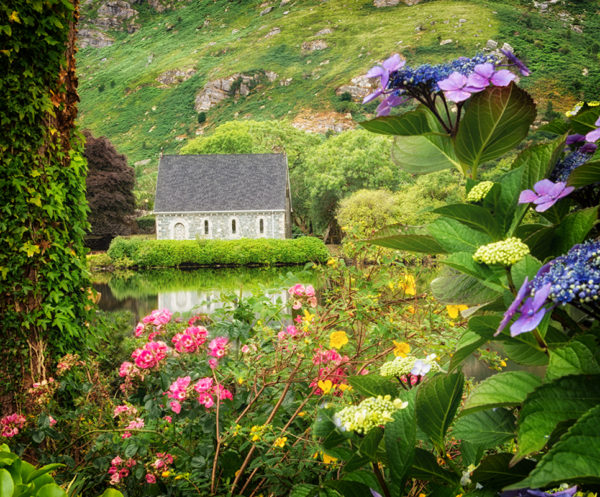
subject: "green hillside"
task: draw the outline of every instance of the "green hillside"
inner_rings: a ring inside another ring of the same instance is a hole
[[[239,73],[255,75],[254,87],[247,96],[228,98],[206,112],[205,132],[224,122],[236,119],[292,119],[301,113],[352,110],[354,118],[363,118],[358,105],[341,108],[335,89],[367,71],[373,64],[395,52],[401,52],[411,64],[441,61],[475,53],[490,39],[510,43],[532,68],[534,74],[523,83],[539,101],[554,95],[564,111],[580,98],[596,98],[600,84],[600,66],[598,58],[600,34],[600,1],[560,2],[543,11],[533,8],[531,1],[431,0],[414,6],[374,7],[373,0],[296,0],[281,6],[279,2],[207,0],[191,0],[159,14],[146,4],[130,6],[139,12],[135,21],[141,28],[135,32],[107,32],[116,40],[112,46],[81,49],[78,56],[81,104],[80,125],[109,138],[131,163],[151,159],[149,164],[138,167],[136,171],[140,189],[151,189],[151,179],[159,152],[176,153],[200,128],[194,104],[195,96],[209,81]],[[174,69],[196,71],[190,78],[178,84],[164,86],[157,79],[163,72]],[[95,0],[82,6],[83,25],[93,21],[101,1]],[[318,40],[325,41],[327,48],[310,51],[302,44]],[[277,78],[271,82],[263,73],[276,72]],[[274,7],[270,12],[259,15],[268,6]]]

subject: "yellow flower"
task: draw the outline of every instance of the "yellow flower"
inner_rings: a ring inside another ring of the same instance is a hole
[[[426,497],[426,494],[424,493],[420,493],[418,497]]]
[[[256,441],[260,440],[260,435],[256,434],[254,434],[251,439],[251,441],[255,442]]]
[[[337,460],[337,458],[333,457],[330,456],[325,453],[322,454],[323,460],[323,462],[327,465],[335,463]]]
[[[405,275],[403,281],[398,283],[398,287],[403,289],[404,293],[407,295],[416,295],[416,284],[414,276],[410,275]]]
[[[318,387],[322,390],[324,394],[327,394],[335,387],[332,382],[332,381],[328,379],[324,381],[320,380],[318,382]]]
[[[503,360],[500,361],[500,366],[502,367],[506,367],[507,365],[507,363]]]
[[[411,305],[406,308],[406,314],[415,314],[416,310],[415,310],[414,306]]]
[[[283,436],[285,437],[279,437],[275,440],[274,444],[274,448],[275,447],[283,448],[285,445],[287,441],[287,437]]]
[[[298,413],[299,418],[300,417],[304,417],[306,414],[306,412],[304,411],[302,411]]]
[[[348,337],[344,331],[336,331],[331,333],[330,338],[329,347],[339,349],[348,342]]]
[[[460,304],[462,305],[447,305],[446,308],[449,315],[451,319],[456,319],[461,311],[468,309],[468,306],[464,305]]]
[[[393,352],[395,356],[406,357],[410,352],[411,348],[409,344],[404,342],[401,342],[393,341],[395,347],[393,351]]]
[[[170,472],[168,471],[164,471],[161,476],[164,478],[166,478],[170,476]]]
[[[394,284],[391,280],[388,284],[389,289],[392,290],[394,289]]]
[[[244,378],[240,377],[237,381],[239,385],[242,385],[244,382],[245,381]]]
[[[329,266],[333,266],[334,268],[337,264],[337,259],[335,258],[330,258],[329,260],[328,258],[327,265]]]
[[[314,317],[314,315],[307,311],[309,310],[304,310],[303,315],[303,319],[306,323],[310,323]]]
[[[349,385],[345,384],[341,384],[339,385],[338,386],[339,390],[340,390],[343,392],[349,390],[347,391],[351,391],[353,387]]]

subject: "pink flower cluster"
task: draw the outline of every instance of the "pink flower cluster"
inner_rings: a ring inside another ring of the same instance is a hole
[[[293,338],[298,337],[302,335],[301,331],[297,329],[295,325],[288,325],[285,330],[280,331],[277,336],[279,340],[283,340],[289,337]]]
[[[217,337],[211,341],[208,346],[209,354],[212,358],[208,360],[209,365],[212,370],[216,369],[218,365],[218,360],[226,355],[228,343],[228,339],[225,337]]]
[[[199,349],[205,342],[207,337],[208,332],[205,327],[195,326],[191,326],[186,328],[183,333],[178,333],[171,339],[174,345],[176,350],[181,353],[185,352],[192,353]]]
[[[117,485],[122,479],[127,477],[130,473],[130,469],[137,464],[134,459],[130,458],[125,461],[120,456],[116,456],[111,462],[111,465],[107,473],[111,475],[110,482],[111,485]]]
[[[314,309],[317,305],[317,301],[314,287],[310,285],[305,286],[301,284],[297,284],[287,290],[289,294],[296,299],[291,307],[296,310],[301,308],[303,304],[302,301],[304,300]]]
[[[40,382],[33,383],[32,387],[28,389],[28,393],[32,401],[37,404],[42,405],[46,405],[50,400],[53,396],[59,385],[51,376],[48,380],[44,380]]]
[[[145,477],[147,484],[153,484],[157,482],[156,474],[167,471],[174,460],[172,455],[167,453],[157,453],[155,461],[151,465],[155,472],[148,472]]]
[[[12,437],[18,434],[19,430],[23,428],[26,422],[26,418],[20,414],[14,413],[4,417],[0,419],[0,436],[5,437]]]
[[[310,383],[310,387],[318,386],[319,380],[330,380],[335,385],[346,384],[346,379],[348,375],[348,371],[347,367],[341,365],[349,360],[348,356],[341,356],[335,349],[327,350],[318,349],[312,359],[313,364],[323,366],[318,369],[318,376]],[[332,395],[343,396],[343,389],[335,389]],[[318,387],[315,391],[315,395],[322,395],[323,391]]]
[[[213,395],[222,400],[224,399],[233,400],[233,396],[230,391],[218,384],[213,387],[213,379],[209,377],[205,377],[200,379],[193,385],[193,389],[198,395],[197,399],[199,403],[203,405],[208,409],[214,406],[215,403]],[[168,404],[172,411],[178,414],[181,412],[182,407],[181,403],[188,399],[191,393],[190,388],[191,378],[187,376],[178,378],[170,387],[166,393],[169,398],[174,399]]]
[[[137,409],[133,406],[132,406],[124,404],[122,405],[117,405],[113,411],[113,415],[114,417],[118,417],[124,414],[123,418],[124,417],[135,417],[138,413]]]
[[[132,354],[132,357],[135,361],[136,366],[142,369],[150,369],[156,367],[160,361],[166,358],[169,348],[165,343],[161,341],[155,342],[148,342],[141,348],[136,349]]]
[[[135,380],[138,379],[143,380],[145,373],[138,368],[131,362],[126,361],[121,364],[119,371],[119,376],[125,379],[123,384],[119,387],[122,391],[122,392],[126,393],[132,389]]]
[[[142,324],[151,324],[157,327],[167,324],[171,320],[172,314],[168,309],[163,309],[161,310],[156,310],[152,311],[150,315],[146,316],[142,320]]]

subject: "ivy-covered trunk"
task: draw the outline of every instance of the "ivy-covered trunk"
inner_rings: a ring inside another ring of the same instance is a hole
[[[0,109],[0,324],[3,345],[0,351],[0,394],[4,404],[14,402],[14,393],[25,387],[28,382],[45,379],[45,365],[54,358],[81,343],[89,310],[89,284],[85,264],[84,234],[87,226],[87,209],[85,197],[86,164],[80,153],[83,142],[75,130],[78,97],[75,70],[75,47],[78,0],[10,0],[0,5],[0,98],[2,102]]]

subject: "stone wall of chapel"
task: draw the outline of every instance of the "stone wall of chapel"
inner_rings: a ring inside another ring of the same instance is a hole
[[[282,239],[286,238],[286,220],[284,211],[276,212],[269,211],[261,212],[241,212],[213,213],[209,212],[188,214],[184,213],[178,214],[156,214],[156,231],[157,239],[216,239],[229,240],[243,238],[277,238]],[[262,219],[263,233],[259,232]],[[235,221],[235,233],[233,225]],[[208,233],[204,232],[208,227]]]

